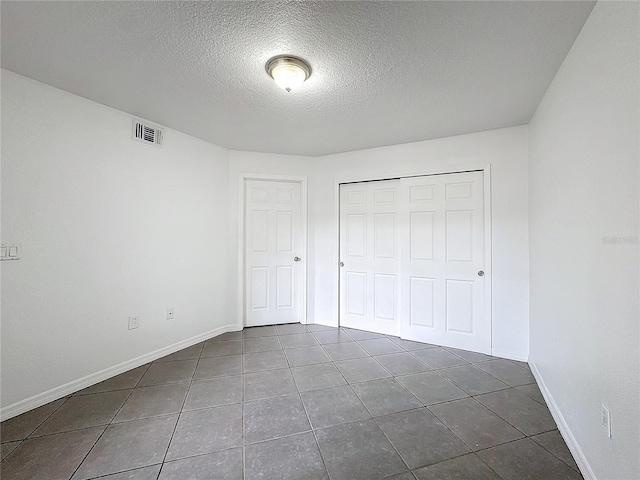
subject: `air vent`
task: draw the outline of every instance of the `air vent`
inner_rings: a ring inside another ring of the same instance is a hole
[[[147,123],[144,123],[138,120],[134,119],[133,122],[133,127],[132,138],[139,141],[150,144],[153,144],[157,146],[161,146],[163,138],[163,131],[159,128],[151,125]]]

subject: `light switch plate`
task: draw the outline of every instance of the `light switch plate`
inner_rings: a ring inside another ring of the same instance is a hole
[[[14,243],[2,243],[0,246],[0,261],[12,261],[20,259],[21,251],[20,244]]]

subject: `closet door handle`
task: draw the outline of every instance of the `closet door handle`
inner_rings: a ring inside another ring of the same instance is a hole
[[[478,272],[478,276],[483,277],[485,274],[486,273],[482,270],[481,270],[479,271]]]

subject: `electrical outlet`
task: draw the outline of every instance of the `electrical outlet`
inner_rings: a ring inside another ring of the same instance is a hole
[[[168,307],[166,311],[166,319],[169,320],[173,319],[174,317],[174,307]]]
[[[606,434],[609,439],[611,438],[611,414],[608,408],[603,404],[602,405],[602,427]]]
[[[129,319],[128,328],[129,330],[136,329],[139,327],[139,315],[132,315],[134,316],[130,316]]]

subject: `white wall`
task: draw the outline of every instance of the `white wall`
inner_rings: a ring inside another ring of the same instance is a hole
[[[530,260],[531,268],[530,355],[534,371],[542,383],[554,412],[586,478],[625,479],[640,478],[640,436],[639,253],[639,84],[639,30],[640,8],[638,2],[598,2],[530,123]],[[613,438],[607,439],[601,425],[601,407],[603,403],[611,409]],[[607,243],[606,237],[618,237],[618,243]]]
[[[49,390],[176,343],[202,335],[229,324],[227,297],[225,228],[228,214],[228,158],[225,150],[167,128],[164,147],[158,148],[131,140],[131,116],[14,74],[2,69],[2,241],[22,243],[22,260],[2,263],[2,410]],[[142,321],[139,330],[127,330],[128,315],[139,314]],[[175,307],[175,320],[165,321],[165,308]]]
[[[316,158],[314,162],[314,186],[311,204],[313,222],[315,226],[315,267],[314,272],[315,322],[337,326],[338,296],[338,214],[336,188],[337,182],[364,179],[387,178],[491,165],[492,210],[493,304],[493,331],[492,340],[494,354],[526,361],[528,354],[528,259],[527,126],[496,130],[441,139],[345,153]]]

